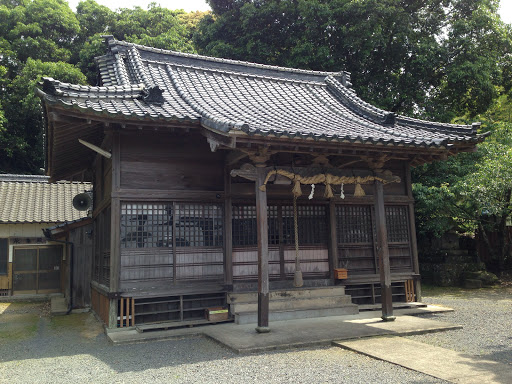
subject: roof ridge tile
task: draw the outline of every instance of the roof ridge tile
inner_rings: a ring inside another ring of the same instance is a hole
[[[341,71],[337,72],[308,70],[295,68],[283,67],[277,66],[230,59],[211,57],[192,53],[188,53],[162,49],[150,47],[134,43],[112,39],[109,42],[109,47],[113,47],[117,45],[121,45],[129,48],[133,47],[140,50],[186,58],[193,58],[206,61],[250,67],[254,68],[265,69],[301,74],[306,74],[322,76],[335,75],[341,76],[345,72]]]

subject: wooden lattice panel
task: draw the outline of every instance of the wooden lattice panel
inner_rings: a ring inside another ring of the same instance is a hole
[[[336,208],[337,234],[337,239],[339,244],[368,243],[372,243],[373,239],[371,208],[369,205],[338,205]]]
[[[297,206],[297,213],[299,245],[327,244],[328,240],[328,228],[326,206],[320,205]],[[295,240],[294,217],[293,210],[293,206],[283,206],[282,209],[283,231],[283,238],[282,242],[285,244],[294,244]]]
[[[239,205],[232,205],[232,242],[234,247],[251,247],[257,245],[257,234],[256,207],[253,205]],[[268,225],[268,236],[269,244],[274,245],[279,243],[278,212],[278,207],[271,205],[267,207]]]
[[[409,242],[409,229],[408,210],[408,206],[385,206],[386,223],[388,236],[388,242],[393,243],[405,243]]]

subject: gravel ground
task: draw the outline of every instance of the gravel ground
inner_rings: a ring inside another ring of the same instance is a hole
[[[455,312],[421,316],[426,318],[435,319],[461,325],[463,329],[445,332],[413,336],[409,338],[417,341],[471,355],[483,356],[487,359],[512,365],[512,287],[507,284],[499,288],[489,288],[478,290],[466,290],[454,288],[446,289],[438,288],[426,291],[427,295],[423,298],[423,302],[430,304],[436,304],[453,308]]]
[[[376,383],[443,383],[443,381],[385,362],[376,360],[334,347],[295,350],[247,355],[238,355],[208,339],[198,338],[115,346],[108,343],[100,325],[91,313],[54,317],[49,316],[48,304],[0,303],[0,383],[192,383]],[[425,316],[463,325],[465,329],[410,337],[414,340],[510,364],[512,360],[512,287],[473,291],[466,291],[457,289],[427,290],[423,301],[453,307],[456,312]]]
[[[296,350],[247,355],[238,355],[208,339],[197,338],[126,345],[112,345],[108,343],[101,327],[90,313],[56,317],[48,317],[47,306],[39,304],[10,304],[0,303],[0,383],[212,383],[443,383],[443,381],[381,361],[376,360],[334,347]]]

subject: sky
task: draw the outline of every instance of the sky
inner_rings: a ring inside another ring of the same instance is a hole
[[[200,11],[205,11],[210,9],[204,0],[160,0],[162,1],[154,0],[96,0],[97,3],[107,6],[112,9],[122,8],[131,8],[135,6],[139,6],[142,8],[146,9],[148,4],[152,2],[155,2],[163,7],[171,9],[182,9],[188,12],[199,10]],[[512,24],[512,0],[501,0],[500,14],[503,21]],[[74,11],[80,0],[68,0],[70,6]]]

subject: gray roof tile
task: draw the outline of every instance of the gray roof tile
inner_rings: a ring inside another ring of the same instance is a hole
[[[200,121],[204,126],[226,132],[240,130],[252,135],[267,135],[330,140],[346,142],[381,143],[392,145],[437,146],[453,143],[476,142],[482,139],[476,132],[479,125],[467,126],[436,123],[398,116],[373,106],[358,98],[352,89],[348,88],[350,77],[347,73],[320,72],[277,67],[168,51],[117,41],[111,38],[107,40],[110,48],[108,54],[97,59],[104,87],[85,87],[62,83],[52,79],[45,79],[45,101],[80,109],[127,118]],[[162,91],[163,102],[146,102],[147,90],[156,86]]]
[[[37,178],[27,179],[26,178],[10,179],[0,178],[0,218],[0,223],[54,223],[76,220],[86,216],[86,212],[76,210],[72,204],[72,200],[76,195],[92,188],[91,183],[69,182],[48,183],[48,178],[35,179]]]

